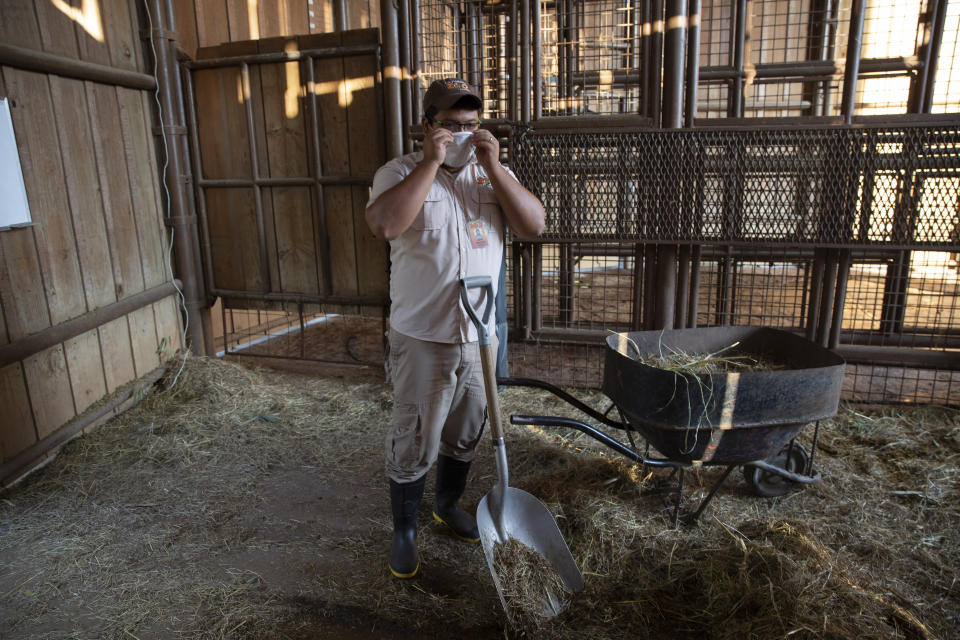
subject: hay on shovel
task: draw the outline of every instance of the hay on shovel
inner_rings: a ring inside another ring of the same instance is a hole
[[[505,542],[494,544],[493,566],[505,605],[508,623],[515,628],[535,628],[568,608],[572,599],[572,593],[552,566],[539,552],[512,537]]]

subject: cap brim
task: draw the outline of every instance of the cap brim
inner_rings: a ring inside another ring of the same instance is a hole
[[[463,101],[470,100],[478,112],[482,107],[482,102],[478,96],[470,93],[464,93],[460,94],[448,95],[440,99],[434,101],[434,106],[439,110],[445,110],[450,108],[459,102]]]

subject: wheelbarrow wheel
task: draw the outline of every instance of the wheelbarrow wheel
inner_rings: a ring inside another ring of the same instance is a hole
[[[797,483],[773,472],[751,466],[743,466],[743,472],[746,482],[757,495],[764,497],[777,497],[785,494],[795,487]],[[808,454],[801,445],[794,443],[783,448],[776,454],[767,459],[767,463],[793,473],[805,473],[808,461]]]

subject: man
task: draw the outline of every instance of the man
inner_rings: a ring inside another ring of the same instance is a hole
[[[393,159],[376,172],[365,218],[373,233],[391,243],[389,368],[394,386],[394,406],[386,443],[386,472],[389,480],[394,532],[388,567],[399,578],[414,577],[420,568],[417,546],[417,511],[424,492],[425,476],[436,460],[437,466],[434,518],[451,528],[458,537],[473,542],[480,540],[475,518],[456,505],[465,488],[468,472],[486,423],[486,407],[477,333],[459,299],[459,279],[487,274],[497,283],[507,226],[520,237],[536,237],[544,227],[544,210],[539,200],[518,182],[513,174],[499,162],[499,143],[493,134],[478,127],[483,100],[465,81],[453,78],[433,81],[423,98],[423,151]],[[482,289],[472,289],[473,303],[480,306]]]

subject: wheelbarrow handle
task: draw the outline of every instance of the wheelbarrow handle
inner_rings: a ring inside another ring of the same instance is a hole
[[[478,331],[484,386],[492,437],[499,456],[504,455],[502,444],[503,430],[500,413],[495,367],[496,356],[487,327],[494,301],[493,285],[491,276],[475,276],[460,280],[460,297],[463,305]],[[485,288],[485,305],[482,320],[470,302],[468,291],[473,288]],[[506,464],[504,459],[502,467],[503,486],[506,486]],[[498,456],[498,467],[502,466]]]

